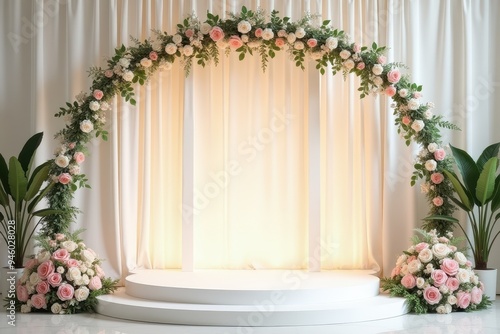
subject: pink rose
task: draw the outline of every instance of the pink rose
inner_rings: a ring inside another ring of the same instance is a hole
[[[456,295],[457,301],[456,305],[460,308],[465,309],[468,307],[471,301],[471,294],[463,291],[459,291]]]
[[[263,29],[261,28],[257,28],[255,31],[255,37],[260,38],[262,37]]]
[[[57,294],[58,298],[62,301],[71,300],[73,297],[74,293],[74,289],[72,285],[65,283],[58,287]]]
[[[419,253],[423,250],[429,248],[429,244],[424,242],[421,242],[416,245],[415,246],[415,250]]]
[[[431,305],[433,305],[438,304],[442,297],[441,293],[440,292],[436,287],[431,286],[424,289],[424,299]]]
[[[53,263],[51,260],[47,260],[39,265],[37,269],[38,277],[39,275],[40,279],[45,280],[48,276],[49,275],[55,271],[55,268]]]
[[[444,179],[444,175],[438,172],[431,174],[430,179],[431,177],[431,181],[435,184],[439,184],[442,183]]]
[[[46,303],[46,299],[45,295],[41,294],[34,294],[31,298],[31,300],[32,306],[36,308],[37,309],[45,308],[47,307]]]
[[[365,63],[363,62],[361,62],[357,64],[356,68],[359,70],[363,70],[365,67]]]
[[[76,147],[76,143],[74,142],[70,142],[72,143],[68,143],[67,145],[69,149],[74,149]]]
[[[447,274],[442,270],[437,269],[437,270],[432,271],[431,276],[434,282],[434,286],[438,287],[446,283],[446,282],[448,278]]]
[[[105,77],[110,78],[112,77],[114,73],[113,70],[109,69],[106,69],[104,73]]]
[[[153,51],[152,50],[149,54],[149,59],[153,60],[151,61],[155,61],[158,59],[158,55],[157,52]]]
[[[469,260],[468,260],[465,265],[467,268],[471,268],[472,266],[472,262]]]
[[[391,85],[386,88],[385,93],[387,96],[392,97],[394,96],[396,92],[396,88],[395,87]]]
[[[416,285],[416,277],[411,274],[407,274],[401,279],[401,283],[405,288],[410,289],[414,288]]]
[[[67,260],[66,261],[65,263],[68,268],[74,267],[78,267],[79,265],[79,264],[78,260],[74,259],[71,259],[71,258]]]
[[[60,233],[56,233],[55,235],[55,239],[58,241],[64,240],[65,238],[65,234]]]
[[[401,270],[401,267],[400,266],[396,266],[395,269],[394,267],[391,273],[391,278],[393,278],[399,275]]]
[[[224,33],[222,29],[220,27],[216,26],[215,26],[210,30],[209,34],[211,39],[216,42],[220,40],[224,37]]]
[[[101,100],[104,94],[102,94],[104,93],[100,90],[97,89],[93,91],[93,95],[96,100]]]
[[[243,45],[243,42],[239,36],[231,36],[229,39],[228,43],[230,48],[234,50],[235,50],[239,48]]]
[[[311,38],[307,40],[307,45],[311,48],[315,47],[317,44],[317,40],[313,38]]]
[[[187,29],[185,32],[185,36],[188,38],[190,38],[194,36],[194,31],[191,29]]]
[[[388,81],[394,84],[400,81],[401,77],[401,74],[399,70],[398,69],[394,69],[390,71],[387,74]]]
[[[471,302],[474,304],[478,304],[480,303],[482,299],[483,291],[477,287],[473,287],[471,291]]]
[[[62,184],[67,184],[71,182],[72,180],[72,176],[70,174],[66,173],[63,173],[58,176],[58,181]]]
[[[405,125],[409,125],[412,121],[410,117],[408,116],[404,116],[402,119],[402,123]]]
[[[407,260],[407,262],[408,264],[413,261],[417,259],[417,257],[413,255],[411,256],[409,256]]]
[[[436,207],[442,206],[444,202],[442,197],[440,196],[438,196],[434,198],[433,199],[432,201],[433,203]]]
[[[434,156],[435,160],[440,161],[444,160],[445,156],[446,158],[446,153],[444,149],[440,148],[434,152]]]
[[[69,259],[70,255],[68,251],[65,249],[61,248],[57,250],[52,254],[52,259],[56,261],[63,262],[64,262]]]
[[[84,162],[85,160],[85,156],[83,152],[75,152],[75,155],[74,153],[73,158],[77,164],[80,164]]]
[[[29,298],[29,294],[25,285],[21,285],[21,284],[16,287],[16,291],[17,299],[22,302],[26,302]]]
[[[103,278],[105,277],[105,274],[103,270],[99,265],[95,265],[94,268],[95,272],[98,277],[102,279]]]
[[[382,65],[386,63],[386,57],[382,55],[378,57],[377,62]]]
[[[353,47],[353,51],[356,53],[359,53],[361,50],[361,46],[359,44],[355,43],[354,43]]]
[[[101,279],[97,276],[95,276],[90,279],[88,286],[90,290],[97,290],[102,288],[102,284]]]
[[[415,92],[414,94],[413,92],[413,97],[416,99],[420,98],[421,96],[422,98],[422,94],[419,92]]]
[[[56,287],[60,286],[62,282],[62,278],[61,274],[57,273],[52,273],[47,277],[47,281],[50,286],[55,287]]]
[[[285,40],[282,38],[277,38],[275,41],[275,45],[279,47],[280,48],[284,47],[285,45]]]
[[[445,283],[447,287],[448,287],[451,292],[456,291],[459,287],[460,283],[458,279],[454,277],[449,277]]]
[[[50,287],[49,283],[46,282],[48,281],[41,281],[37,283],[36,288],[37,293],[44,295],[48,293],[50,291]]]
[[[440,266],[440,267],[447,275],[452,276],[456,275],[458,271],[459,267],[459,263],[458,262],[454,260],[449,258],[445,258],[442,262]]]

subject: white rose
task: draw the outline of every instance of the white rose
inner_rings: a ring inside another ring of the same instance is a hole
[[[89,289],[86,287],[82,286],[74,291],[74,295],[76,300],[79,301],[83,301],[87,299],[89,295]]]
[[[425,284],[425,279],[422,277],[418,277],[416,281],[416,284],[419,289],[423,289],[423,288]]]
[[[427,119],[431,119],[433,116],[433,114],[431,110],[426,110],[424,113],[424,117]]]
[[[445,244],[441,243],[437,243],[432,246],[432,251],[435,257],[439,259],[442,259],[448,255],[451,251],[449,247]]]
[[[431,159],[425,162],[425,166],[426,170],[430,171],[434,171],[435,170],[437,166],[437,162],[435,160]]]
[[[189,45],[188,45],[183,48],[183,52],[184,56],[188,57],[192,55],[194,51],[193,47]]]
[[[408,265],[407,264],[403,264],[401,268],[401,272],[402,276],[403,276],[409,273],[408,269]]]
[[[30,284],[34,286],[39,282],[41,281],[37,273],[38,272],[34,272],[30,274],[29,280]]]
[[[110,109],[110,105],[106,102],[101,102],[100,105],[101,110],[105,111]]]
[[[52,304],[51,308],[51,312],[54,314],[60,314],[62,312],[62,308],[61,304],[57,303],[53,303],[55,304]]]
[[[341,58],[345,60],[349,58],[351,55],[351,53],[347,50],[342,50],[339,55],[340,55]]]
[[[449,297],[448,295],[447,302],[447,303],[451,305],[455,305],[457,301],[457,300],[456,296],[452,295],[450,295]]]
[[[449,289],[447,285],[446,284],[442,284],[439,288],[439,291],[444,294],[447,294],[449,291]]]
[[[134,76],[133,72],[127,70],[126,72],[125,70],[122,76],[124,80],[129,82],[133,80]]]
[[[80,123],[80,127],[81,131],[85,133],[89,133],[94,129],[93,124],[90,120],[85,120]]]
[[[419,132],[425,127],[425,123],[421,120],[415,120],[414,122],[413,120],[411,127],[415,132]]]
[[[419,108],[420,104],[417,99],[416,99],[413,98],[408,101],[408,108],[411,110],[417,110]]]
[[[380,64],[375,64],[372,69],[372,73],[376,75],[379,75],[383,73],[383,66]]]
[[[95,101],[91,101],[89,104],[89,108],[93,111],[98,111],[100,109],[100,105],[99,102]]]
[[[438,148],[439,146],[435,143],[430,143],[427,147],[427,148],[430,153],[434,153]]]
[[[373,81],[374,85],[378,87],[382,85],[383,83],[383,79],[381,77],[377,76],[375,77],[374,77],[372,81]]]
[[[67,156],[63,155],[60,155],[56,157],[55,162],[59,167],[64,168],[68,166],[69,164],[69,158]]]
[[[94,270],[90,269],[86,269],[88,270],[86,272],[89,277],[93,277],[95,274]]]
[[[473,274],[471,276],[471,282],[476,285],[479,284],[479,277],[477,275]]]
[[[401,89],[400,91],[399,89],[398,95],[399,93],[400,97],[403,97],[404,98],[408,96],[408,90],[406,89]]]
[[[295,36],[300,39],[304,37],[306,33],[304,29],[305,28],[299,27],[295,32]]]
[[[460,268],[456,276],[460,283],[468,283],[470,280],[470,274],[468,270]]]
[[[286,31],[282,29],[278,31],[278,37],[286,37],[287,35]]]
[[[412,260],[408,265],[408,271],[413,274],[414,274],[421,270],[422,266],[421,262],[418,260]]]
[[[69,252],[73,252],[78,246],[75,242],[71,240],[68,240],[61,243],[61,247],[65,249]]]
[[[221,39],[217,41],[216,44],[218,47],[218,48],[222,49],[226,49],[228,47],[228,43],[222,39]]]
[[[465,265],[467,261],[467,259],[465,255],[461,252],[456,252],[454,255],[454,260],[458,262],[460,266],[461,265]]]
[[[446,310],[445,311],[445,307],[444,305],[440,305],[436,308],[436,312],[439,314],[445,314]]]
[[[241,39],[243,43],[248,43],[249,39],[248,35],[243,35],[242,34]]]
[[[333,37],[328,37],[325,42],[326,47],[331,50],[333,50],[337,48],[338,44],[338,39]]]
[[[210,31],[212,28],[213,27],[209,24],[205,22],[201,24],[200,30],[202,34],[207,35]]]
[[[419,253],[418,258],[422,263],[426,263],[430,262],[433,258],[433,253],[430,249],[426,248],[427,249],[424,249]]]
[[[162,41],[160,39],[156,39],[151,43],[152,45],[152,49],[157,52],[160,51],[161,51],[162,45]]]
[[[297,37],[296,36],[294,33],[290,33],[287,37],[287,40],[289,44],[293,44],[295,42]]]
[[[21,313],[30,313],[31,311],[31,307],[26,304],[22,304],[21,307]]]
[[[65,271],[64,267],[60,266],[58,266],[56,270],[58,272],[56,273],[63,274]]]
[[[178,34],[175,34],[172,39],[175,44],[180,44],[182,41],[182,36]]]
[[[67,272],[66,274],[66,278],[71,281],[75,281],[76,280],[81,279],[81,273],[78,267],[70,267]]]
[[[90,281],[89,276],[87,274],[83,274],[85,275],[82,275],[82,279],[83,285],[88,285]]]
[[[83,261],[92,263],[95,259],[95,255],[90,251],[86,249],[81,252],[81,256]]]
[[[172,43],[168,43],[165,47],[165,52],[170,55],[172,55],[176,53],[177,51],[177,47],[176,45]]]
[[[296,41],[294,44],[294,48],[297,50],[303,50],[305,46],[303,42],[301,41]]]
[[[87,271],[88,269],[88,268],[85,264],[81,264],[79,267],[80,271],[83,273]]]
[[[51,255],[50,252],[43,250],[45,251],[40,252],[37,257],[38,262],[41,263],[46,261],[50,259]]]
[[[147,58],[142,58],[140,62],[141,66],[143,66],[145,68],[151,67],[152,66],[152,62],[151,59]]]
[[[274,33],[272,29],[271,28],[267,28],[263,30],[262,35],[262,39],[266,40],[270,40],[274,37]]]
[[[247,21],[243,20],[239,22],[237,26],[239,32],[243,34],[246,34],[251,31],[251,24]]]
[[[83,280],[83,279],[84,278],[80,277],[78,278],[73,281],[74,285],[75,285],[79,286],[84,285]]]
[[[396,262],[396,266],[401,266],[407,259],[408,258],[407,255],[403,254],[399,256]]]
[[[421,192],[425,194],[427,194],[430,190],[430,183],[426,182],[424,183],[422,183],[420,187],[421,187]]]
[[[122,66],[124,68],[128,68],[130,64],[130,60],[127,58],[120,58],[119,61],[120,66]]]

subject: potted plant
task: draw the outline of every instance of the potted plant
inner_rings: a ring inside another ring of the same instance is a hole
[[[48,179],[50,164],[46,162],[32,169],[36,151],[42,141],[43,133],[37,133],[29,139],[23,147],[18,157],[11,157],[7,163],[0,153],[0,208],[0,223],[1,227],[0,234],[7,246],[7,257],[0,260],[8,262],[8,270],[12,271],[16,268],[22,268],[29,243],[38,225],[42,222],[44,217],[58,211],[47,208],[38,210],[37,206],[55,183],[50,182],[43,188]],[[35,217],[40,217],[35,223]],[[2,282],[6,280],[2,277]]]
[[[500,218],[500,176],[496,176],[499,163],[499,154],[500,142],[487,147],[476,161],[465,151],[450,145],[459,172],[461,176],[461,181],[458,175],[451,171],[444,171],[445,175],[451,182],[458,198],[450,197],[456,205],[467,213],[472,231],[472,240],[467,234],[463,226],[458,224],[466,236],[474,258],[476,272],[484,270],[488,270],[494,277],[493,283],[488,283],[493,290],[488,294],[494,299],[496,287],[496,270],[488,269],[488,260],[493,245],[500,232],[495,233],[495,226]],[[425,219],[446,219],[451,221],[458,222],[454,217],[432,216]],[[481,277],[487,289],[485,278]]]

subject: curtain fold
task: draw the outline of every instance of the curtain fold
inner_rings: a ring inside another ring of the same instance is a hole
[[[406,147],[396,131],[388,98],[379,95],[358,99],[358,78],[316,74],[311,60],[304,71],[296,68],[285,52],[280,52],[263,73],[258,56],[239,61],[236,55],[221,56],[219,66],[193,67],[189,78],[178,61],[171,70],[155,74],[144,87],[136,87],[136,107],[116,98],[108,118],[110,142],[92,141],[83,170],[88,175],[92,190],[78,190],[74,203],[83,211],[74,227],[85,227],[84,238],[105,259],[106,274],[123,278],[135,268],[181,268],[182,187],[182,115],[187,110],[194,112],[195,173],[195,268],[230,268],[234,269],[307,268],[308,112],[320,112],[321,130],[321,220],[323,269],[376,269],[387,275],[400,251],[406,248],[413,232],[427,212],[427,204],[418,186],[411,188],[409,183],[418,146]],[[276,10],[296,22],[306,12],[319,14],[363,45],[388,45],[387,60],[405,63],[413,81],[423,85],[424,100],[436,103],[436,112],[462,128],[462,132],[443,130],[444,140],[471,151],[474,157],[488,144],[500,139],[495,126],[500,120],[494,106],[499,105],[500,68],[496,59],[500,49],[499,23],[495,16],[500,10],[500,3],[488,1],[369,1],[190,1],[120,0],[98,1],[1,2],[0,40],[7,46],[0,54],[0,70],[10,79],[1,83],[0,95],[6,103],[0,110],[0,152],[17,152],[10,143],[23,143],[33,131],[45,131],[45,140],[37,155],[40,162],[51,157],[57,142],[49,138],[63,127],[64,121],[52,115],[76,94],[87,91],[90,84],[86,71],[92,66],[106,66],[106,60],[120,44],[131,45],[130,36],[143,40],[154,36],[153,29],[173,33],[177,24],[194,11],[203,21],[207,10],[225,16],[226,11],[239,11],[243,5],[250,9]],[[317,100],[318,110],[311,110],[311,99]]]

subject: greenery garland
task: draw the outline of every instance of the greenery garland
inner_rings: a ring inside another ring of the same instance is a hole
[[[134,39],[135,45],[130,47],[120,46],[107,62],[107,68],[93,67],[89,71],[93,80],[89,94],[80,93],[74,102],[69,102],[55,115],[67,119],[67,124],[56,136],[61,143],[52,162],[50,174],[56,184],[47,196],[50,206],[55,209],[63,209],[62,213],[49,216],[41,233],[48,236],[66,231],[78,212],[78,208],[71,206],[73,194],[79,187],[88,187],[86,176],[80,173],[80,165],[85,159],[86,146],[92,138],[97,137],[107,140],[108,133],[105,129],[105,112],[110,109],[110,102],[117,93],[134,106],[134,84],[144,85],[150,76],[158,70],[169,70],[176,60],[180,60],[188,76],[194,62],[202,66],[218,64],[220,52],[237,52],[241,61],[248,55],[258,54],[261,58],[262,70],[266,70],[270,58],[275,57],[276,53],[285,50],[290,54],[296,66],[304,69],[307,57],[316,61],[316,69],[323,75],[330,69],[333,75],[340,71],[345,75],[353,73],[360,78],[360,99],[372,94],[381,94],[392,98],[397,131],[409,146],[413,141],[421,146],[421,151],[416,159],[411,185],[415,185],[418,179],[423,179],[422,190],[426,194],[430,207],[430,215],[451,215],[455,209],[450,199],[453,191],[449,180],[444,177],[443,171],[452,169],[451,157],[447,156],[441,141],[440,128],[457,129],[454,125],[432,112],[433,104],[420,102],[422,86],[412,83],[408,75],[402,75],[400,69],[406,67],[400,63],[388,63],[384,55],[386,48],[374,43],[368,47],[351,42],[344,31],[330,28],[330,21],[313,24],[319,18],[308,14],[295,23],[287,17],[280,18],[277,11],[272,11],[268,18],[262,10],[252,11],[243,6],[241,12],[225,19],[208,12],[206,21],[202,22],[194,15],[185,18],[173,36],[156,30],[154,37],[143,42]],[[445,220],[424,221],[423,228],[427,230],[436,229],[441,236],[453,229],[452,222]]]

